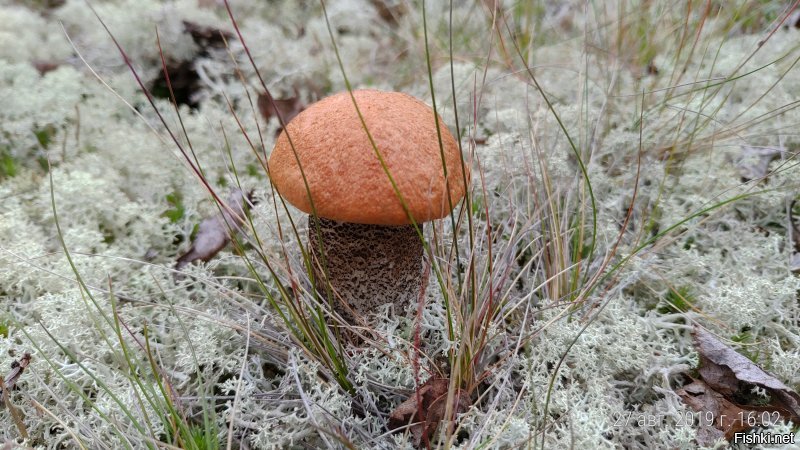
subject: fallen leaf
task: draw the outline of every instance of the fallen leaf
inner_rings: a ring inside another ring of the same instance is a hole
[[[28,440],[28,435],[24,420],[24,414],[11,402],[9,390],[13,388],[24,371],[28,366],[31,360],[31,355],[28,353],[24,353],[22,359],[13,361],[11,365],[11,370],[5,378],[0,380],[0,390],[2,393],[2,404],[8,410],[10,415],[22,438]]]
[[[794,273],[800,273],[800,253],[795,252],[791,255],[789,265],[790,270]]]
[[[720,438],[724,438],[729,441],[733,439],[734,433],[743,432],[750,428],[740,417],[745,417],[746,410],[727,400],[723,395],[711,388],[708,384],[701,380],[695,380],[690,384],[685,386],[676,392],[686,404],[699,413],[697,423],[699,427],[697,434],[698,443],[704,446],[712,446],[714,442]]]
[[[60,65],[60,63],[51,61],[33,61],[33,65],[41,76],[49,72],[56,70]]]
[[[399,431],[408,426],[411,433],[414,446],[418,448],[423,444],[430,449],[430,439],[446,415],[448,391],[450,380],[445,378],[431,378],[421,385],[416,392],[407,400],[401,404],[390,413],[389,424],[389,429]],[[454,414],[465,413],[470,404],[468,394],[463,390],[459,389],[453,396],[455,404],[453,408]]]
[[[294,117],[305,109],[306,105],[300,98],[296,88],[293,97],[282,99],[273,99],[270,102],[270,96],[266,93],[260,93],[257,100],[257,105],[262,116],[267,122],[273,117],[279,117],[283,119],[284,123],[289,123]],[[280,125],[276,133],[280,133],[282,129]]]
[[[800,396],[775,377],[763,370],[751,361],[724,344],[710,333],[699,327],[695,326],[693,332],[697,349],[700,355],[700,362],[701,366],[699,370],[701,377],[718,390],[722,389],[729,390],[733,393],[739,392],[742,388],[741,383],[756,385],[767,390],[773,396],[774,400],[787,408],[788,419],[800,424]],[[714,382],[718,383],[715,387]]]
[[[183,20],[184,29],[191,35],[193,40],[201,48],[201,54],[207,53],[209,48],[225,48],[225,42],[235,38],[233,33],[213,27],[205,26],[189,21]]]
[[[31,355],[28,353],[24,353],[21,359],[12,362],[11,367],[12,368],[8,375],[4,379],[4,386],[9,389],[13,388],[16,384],[19,378],[30,363],[31,359]]]
[[[33,447],[24,446],[15,442],[10,440],[6,440],[0,447],[0,450],[33,450]]]
[[[235,231],[240,229],[246,217],[245,213],[249,205],[253,203],[251,194],[245,194],[241,189],[235,189],[229,196],[226,202],[227,207],[221,206],[222,212],[199,223],[197,234],[189,250],[178,258],[175,269],[179,270],[189,264],[199,260],[207,261],[214,257],[219,251],[227,245],[231,238],[231,228]]]
[[[370,2],[376,10],[381,19],[391,25],[397,25],[399,18],[407,13],[407,6],[403,1],[395,0],[370,0]]]
[[[748,181],[763,178],[767,176],[770,162],[778,158],[784,153],[784,149],[768,147],[755,147],[742,145],[740,155],[736,158],[735,163],[737,169],[743,181]]]
[[[699,423],[698,442],[703,445],[710,445],[720,436],[730,441],[735,433],[744,432],[757,426],[773,426],[778,419],[800,424],[800,396],[775,377],[765,371],[748,359],[723,343],[710,333],[696,325],[692,332],[700,360],[698,371],[700,379],[690,378],[693,382],[676,391],[682,400],[703,418]],[[753,387],[758,387],[769,393],[769,401],[765,405],[760,397],[759,404],[749,404],[748,399],[754,396],[751,392]]]

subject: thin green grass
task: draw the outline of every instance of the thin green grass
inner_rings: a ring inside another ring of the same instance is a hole
[[[42,329],[65,355],[87,376],[93,380],[98,389],[110,397],[123,415],[124,421],[120,421],[96,406],[96,402],[79,386],[62,374],[56,361],[50,358],[22,326],[22,331],[38,351],[37,355],[45,360],[73,394],[77,395],[107,423],[112,426],[112,430],[119,439],[119,444],[132,449],[145,445],[151,449],[169,447],[200,450],[220,448],[213,402],[209,402],[208,392],[201,391],[200,400],[202,423],[198,425],[189,420],[182,406],[178,403],[174,392],[151,347],[151,339],[145,324],[141,342],[120,318],[117,302],[109,279],[109,301],[111,309],[110,314],[94,296],[75,265],[64,239],[59,223],[52,172],[50,172],[51,197],[53,217],[64,254],[73,270],[88,316],[94,319],[95,330],[100,338],[105,340],[119,366],[109,368],[126,378],[137,403],[138,413],[127,405],[99,374],[83,362],[87,357],[68,348],[40,322]],[[186,337],[186,342],[194,357],[193,347],[179,314],[174,314]],[[89,445],[80,438],[78,433],[70,432],[76,446],[84,449]],[[204,385],[198,361],[194,358],[200,387]],[[156,431],[154,423],[159,423],[167,435]],[[129,339],[135,341],[138,351],[131,347]],[[149,415],[148,410],[153,410],[154,416]]]

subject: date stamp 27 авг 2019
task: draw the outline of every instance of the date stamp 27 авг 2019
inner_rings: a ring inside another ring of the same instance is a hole
[[[617,416],[613,424],[616,429],[630,426],[647,427],[664,426],[668,424],[675,427],[698,427],[709,426],[724,429],[732,425],[739,429],[751,429],[757,427],[769,428],[783,421],[778,412],[770,411],[757,412],[753,411],[743,411],[731,417],[723,415],[717,416],[710,411],[702,412],[687,411],[679,416],[655,414],[633,411],[628,411]],[[796,437],[794,433],[778,434],[741,431],[734,433],[731,443],[749,445],[791,445],[795,443]]]

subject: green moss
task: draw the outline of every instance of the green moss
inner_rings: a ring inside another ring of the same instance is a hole
[[[252,163],[250,163],[246,165],[246,172],[249,176],[256,177],[258,177],[257,178],[262,176],[262,174],[259,167]]]
[[[696,301],[690,287],[686,286],[681,286],[676,289],[671,288],[662,300],[663,305],[658,308],[658,313],[667,314],[679,312],[685,312],[689,310]]]
[[[41,146],[45,149],[47,149],[51,143],[52,143],[57,131],[53,125],[47,125],[47,126],[34,130],[34,134],[37,140]]]
[[[10,154],[7,147],[0,147],[0,180],[15,177],[18,171],[16,162]]]
[[[176,223],[184,217],[185,211],[185,207],[182,202],[182,197],[180,193],[176,191],[166,196],[166,201],[172,207],[166,211],[161,216],[169,219],[171,223]]]
[[[107,226],[102,223],[99,225],[99,229],[103,236],[103,242],[108,245],[112,245],[115,241],[116,237],[113,231]]]
[[[37,163],[44,173],[47,173],[51,164],[46,157],[42,156],[36,158]],[[58,165],[56,161],[52,163],[55,167],[56,166]]]
[[[190,235],[190,241],[194,241],[197,235],[199,228],[199,223],[196,223],[193,227],[191,232]]]
[[[4,338],[8,338],[10,330],[10,327],[11,323],[6,317],[0,316],[0,337]]]
[[[735,25],[742,31],[746,33],[756,33],[762,30],[779,17],[783,11],[784,5],[776,3],[770,0],[747,0],[740,5],[735,11],[733,15],[730,19],[731,25]]]
[[[731,341],[742,344],[736,351],[756,364],[769,371],[771,365],[770,356],[767,352],[762,352],[750,328],[744,328],[737,334],[730,337]]]

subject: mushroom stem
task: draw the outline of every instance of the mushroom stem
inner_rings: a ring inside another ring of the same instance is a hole
[[[317,291],[327,298],[327,292],[334,294],[333,307],[348,323],[356,324],[368,314],[376,311],[377,307],[391,302],[399,311],[416,302],[422,285],[423,267],[423,245],[413,225],[388,226],[350,223],[321,218],[309,215],[309,246]],[[320,237],[325,257],[321,257]],[[327,290],[326,279],[331,289]],[[322,270],[323,262],[326,270]]]

